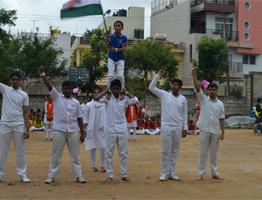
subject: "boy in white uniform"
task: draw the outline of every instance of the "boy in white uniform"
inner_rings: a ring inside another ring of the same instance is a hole
[[[2,115],[0,125],[0,183],[5,173],[5,169],[12,135],[16,151],[16,160],[17,158],[16,167],[17,173],[20,175],[21,181],[26,183],[30,182],[26,175],[27,164],[25,154],[25,139],[29,139],[29,114],[28,110],[29,104],[29,99],[27,93],[23,92],[19,86],[21,82],[21,75],[17,72],[13,72],[10,74],[9,81],[13,86],[9,87],[1,83],[0,84],[0,91],[3,96],[2,111]]]
[[[44,120],[46,135],[46,140],[48,140],[48,136],[49,128],[50,126],[50,140],[52,140],[53,133],[53,129],[54,113],[54,103],[52,99],[51,95],[49,95],[48,100],[49,101],[45,103],[45,111]]]
[[[51,161],[50,160],[49,174],[47,180],[44,182],[47,184],[54,182],[54,178],[58,177],[59,170],[61,162],[64,147],[65,143],[67,143],[72,165],[73,177],[75,177],[77,182],[86,183],[86,180],[82,176],[81,165],[79,157],[79,130],[81,133],[80,141],[83,143],[85,139],[84,129],[83,124],[82,118],[82,114],[79,101],[73,98],[72,93],[73,89],[70,81],[63,81],[62,88],[63,96],[52,86],[50,82],[47,78],[44,72],[44,68],[42,65],[39,69],[39,73],[50,92],[51,97],[55,103],[55,109],[56,116],[54,120],[53,130],[54,128],[53,137],[53,145]]]
[[[109,90],[108,88],[103,92],[99,94],[94,99],[100,103],[105,103],[106,113],[107,117],[106,118],[105,130],[106,142],[106,169],[108,178],[107,181],[110,182],[113,180],[114,173],[113,172],[113,156],[115,145],[117,143],[117,148],[120,159],[121,169],[121,177],[123,181],[131,181],[126,174],[127,170],[128,150],[128,140],[127,127],[127,123],[125,115],[125,109],[127,105],[134,104],[138,103],[138,99],[124,89],[123,91],[126,96],[123,100],[120,100],[120,96],[121,84],[120,80],[115,79],[111,82],[110,87],[111,87],[112,95],[105,96]]]
[[[224,110],[224,105],[216,96],[217,92],[218,92],[216,84],[212,83],[208,85],[207,90],[208,96],[205,96],[202,90],[200,89],[196,75],[197,69],[196,67],[192,69],[193,80],[197,92],[197,96],[201,106],[201,110],[200,114],[199,119],[196,125],[200,130],[199,139],[199,148],[200,148],[198,169],[199,175],[195,180],[199,181],[203,180],[203,176],[205,175],[207,162],[208,150],[210,147],[210,159],[211,175],[213,179],[223,180],[217,173],[217,156],[219,145],[219,139],[222,140],[224,139],[224,121],[225,117]],[[220,124],[222,132],[220,136]]]
[[[161,99],[162,121],[161,122],[161,143],[162,141],[161,167],[162,169],[161,176],[158,181],[165,181],[167,177],[172,180],[180,181],[182,178],[177,177],[175,172],[176,168],[176,162],[179,150],[181,137],[181,133],[183,132],[182,137],[184,138],[186,137],[188,128],[187,123],[188,118],[187,115],[187,102],[185,96],[178,94],[182,87],[182,81],[178,79],[173,79],[171,83],[171,89],[172,93],[167,92],[163,90],[157,89],[156,85],[158,81],[165,73],[166,71],[160,70],[154,79],[149,86],[149,90],[153,92],[157,96]]]

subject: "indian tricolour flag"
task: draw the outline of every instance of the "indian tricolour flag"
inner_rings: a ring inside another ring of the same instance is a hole
[[[61,10],[61,18],[71,18],[84,16],[93,15],[103,15],[102,9],[101,5],[100,0],[71,0],[69,1],[63,5],[63,7]]]

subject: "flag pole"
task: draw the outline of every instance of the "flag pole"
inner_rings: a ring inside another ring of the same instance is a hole
[[[103,19],[106,32],[107,36],[109,36],[108,33],[108,31],[105,19],[105,14],[107,13],[104,13],[103,7],[101,1],[101,0],[100,1],[100,3],[102,11]],[[111,10],[110,11],[111,13]]]

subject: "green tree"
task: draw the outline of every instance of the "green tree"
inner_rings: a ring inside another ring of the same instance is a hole
[[[93,30],[86,29],[85,33],[84,31],[84,36],[87,37],[92,37],[93,34],[96,34],[98,29],[94,28],[96,29],[91,29]]]
[[[8,65],[8,62],[10,59],[8,52],[9,48],[10,50],[10,45],[12,37],[12,36],[10,33],[3,29],[4,26],[15,26],[15,20],[17,19],[15,10],[6,10],[2,8],[0,10],[0,79],[1,81],[3,77],[7,77],[10,72],[12,69],[12,67]]]
[[[89,76],[88,91],[92,91],[94,88],[98,87],[96,83],[99,79],[100,80],[105,77],[106,72],[107,74],[107,69],[108,51],[106,43],[106,39],[102,34],[102,30],[98,29],[95,34],[92,35],[91,45],[91,49],[87,48],[83,54],[82,57],[83,61],[81,62],[83,63],[81,67],[85,67],[89,72]]]
[[[153,40],[148,38],[136,44],[131,47],[127,47],[125,53],[126,62],[125,63],[125,72],[126,88],[130,87],[134,81],[140,85],[140,90],[144,91],[144,108],[145,106],[147,89],[149,85],[149,79],[148,81],[149,74],[157,73],[161,69],[166,71],[164,78],[164,82],[163,89],[170,90],[170,83],[173,78],[177,76],[179,60],[175,59],[175,52],[171,52],[172,46],[165,46],[162,41]],[[130,75],[134,70],[137,71],[137,75],[135,76]],[[138,89],[138,85],[132,87],[135,89]],[[140,78],[140,82],[136,79]],[[131,93],[134,93],[133,89]]]
[[[56,38],[49,37],[44,39],[38,36],[38,32],[27,35],[18,35],[12,40],[9,53],[11,58],[10,63],[15,68],[20,71],[22,75],[31,75],[38,74],[38,66],[44,65],[46,74],[54,74],[58,73],[65,72],[65,68],[69,60],[64,58],[60,59],[61,55],[62,57],[63,52],[62,48],[56,48]]]
[[[199,42],[198,42],[196,51],[198,52],[199,56],[199,61],[192,59],[191,62],[192,62],[194,67],[198,67],[199,69],[197,72],[197,76],[198,80],[202,80],[202,73],[203,75],[203,80],[206,80],[211,83],[215,80],[218,79],[221,83],[225,82],[223,75],[226,71],[228,67],[229,63],[228,56],[228,48],[225,42],[224,38],[215,40],[211,37],[205,36],[203,36]]]

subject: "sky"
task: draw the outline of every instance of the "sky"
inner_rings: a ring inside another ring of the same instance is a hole
[[[17,10],[17,14],[16,27],[10,27],[11,32],[14,34],[21,31],[26,32],[31,32],[33,29],[33,20],[37,20],[34,26],[39,28],[39,33],[49,33],[49,27],[57,28],[63,32],[71,32],[69,34],[82,35],[86,29],[91,29],[96,28],[103,21],[102,16],[89,16],[77,18],[66,19],[60,20],[60,12],[62,5],[69,0],[0,0],[0,7],[9,10]],[[145,7],[145,37],[149,37],[150,33],[151,0],[101,0],[102,5],[104,12],[109,9],[114,10],[123,9],[127,9],[131,6],[141,7]],[[5,29],[7,30],[10,28],[6,25]]]

